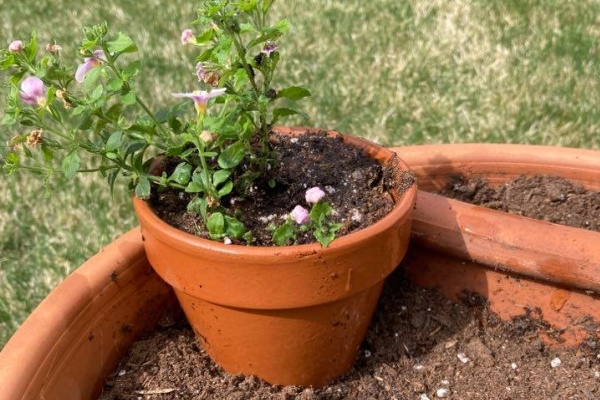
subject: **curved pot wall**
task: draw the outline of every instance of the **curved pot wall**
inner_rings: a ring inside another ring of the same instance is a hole
[[[72,273],[44,300],[15,333],[0,354],[0,400],[89,400],[99,395],[105,379],[131,344],[142,332],[153,327],[157,318],[173,300],[173,292],[151,269],[144,252],[139,228],[135,228],[105,248]]]
[[[491,301],[492,309],[507,318],[524,313],[527,308],[539,307],[547,321],[566,331],[561,338],[572,345],[590,335],[597,335],[585,317],[586,313],[600,321],[600,303],[597,295],[600,291],[600,233],[546,222],[501,212],[420,191],[414,216],[412,237],[413,245],[405,265],[417,282],[427,286],[439,286],[448,296],[455,297],[465,290],[476,292],[485,296]],[[458,174],[484,178],[493,183],[500,184],[520,175],[553,174],[578,182],[590,189],[600,189],[600,152],[586,150],[537,146],[468,144],[464,145],[438,145],[394,148],[417,175],[420,189],[434,191],[447,185],[452,177]]]

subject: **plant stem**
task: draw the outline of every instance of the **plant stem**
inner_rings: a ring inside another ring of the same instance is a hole
[[[161,132],[163,137],[166,139],[169,137],[169,133],[165,130],[156,118],[154,114],[144,102],[140,98],[136,93],[135,97],[138,104],[146,113],[153,122],[156,128]],[[131,90],[130,86],[125,80],[120,72],[116,66],[115,67],[114,61],[107,47],[103,43],[102,48],[106,57],[106,63],[113,72],[117,78],[122,81],[126,90]]]

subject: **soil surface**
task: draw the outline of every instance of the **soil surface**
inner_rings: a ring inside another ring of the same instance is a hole
[[[600,191],[588,191],[581,185],[556,176],[546,175],[538,175],[531,177],[522,176],[498,187],[491,187],[484,179],[467,179],[463,177],[458,177],[441,194],[458,200],[528,217],[560,224],[597,231],[600,231]]]
[[[391,193],[395,189],[400,195],[413,184],[415,178],[409,173],[400,173],[400,181],[393,178],[398,175],[392,164],[383,166],[360,149],[342,142],[341,138],[328,137],[323,131],[294,138],[284,135],[273,134],[271,144],[275,157],[275,168],[261,180],[257,180],[245,197],[233,194],[222,199],[222,204],[230,215],[240,214],[239,219],[256,239],[252,244],[258,246],[272,246],[272,232],[267,228],[272,224],[279,226],[297,204],[311,210],[304,198],[307,189],[317,186],[326,192],[324,200],[332,206],[333,211],[329,220],[333,223],[342,223],[343,227],[336,233],[338,237],[372,225],[390,212],[395,203]],[[186,207],[193,195],[174,190],[158,191],[154,188],[150,202],[159,217],[171,225],[186,232],[207,238],[209,236],[198,213],[186,211]],[[316,242],[311,232],[299,233],[297,244]],[[166,162],[165,171],[170,174],[179,161]],[[237,245],[246,242],[234,240]]]
[[[435,290],[416,287],[399,270],[388,279],[379,307],[352,369],[336,382],[322,389],[271,386],[256,378],[226,373],[213,363],[198,344],[191,329],[183,322],[166,322],[137,342],[108,379],[101,400],[147,399],[158,400],[176,399],[253,400],[263,399],[300,400],[362,399],[433,400],[441,398],[463,400],[600,399],[600,349],[597,338],[589,338],[580,348],[572,349],[550,347],[538,337],[540,332],[556,334],[555,330],[541,319],[538,311],[530,310],[523,316],[504,323],[490,311],[484,299],[476,295],[465,293],[462,302],[455,303],[445,298]]]

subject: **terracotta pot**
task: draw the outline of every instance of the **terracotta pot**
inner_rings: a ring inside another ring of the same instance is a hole
[[[170,226],[157,217],[145,200],[134,199],[134,206],[142,228],[147,256],[157,273],[173,287],[186,316],[208,354],[228,372],[256,375],[272,384],[321,386],[347,371],[353,363],[358,348],[365,335],[385,279],[397,266],[406,252],[410,233],[410,219],[417,191],[414,185],[400,197],[389,214],[372,226],[335,240],[326,249],[317,244],[281,247],[259,247],[228,245],[190,235]],[[393,152],[362,139],[331,132],[330,135],[341,135],[346,142],[361,148],[382,163],[393,162],[403,171],[408,168]],[[283,128],[283,132],[294,135],[304,134],[308,130]]]
[[[95,398],[100,394],[105,379],[134,340],[144,331],[153,328],[157,318],[173,301],[172,291],[152,270],[146,258],[138,227],[114,242],[75,271],[46,298],[21,326],[0,353],[0,400],[87,400]]]
[[[577,344],[590,335],[598,335],[586,315],[600,321],[600,233],[517,216],[462,202],[426,192],[442,188],[457,174],[484,178],[494,184],[500,184],[520,175],[553,174],[578,182],[590,189],[600,189],[600,152],[576,149],[509,145],[441,145],[394,148],[417,175],[420,189],[413,224],[413,245],[404,265],[416,282],[426,286],[438,286],[447,295],[454,298],[464,291],[476,292],[490,299],[492,309],[506,319],[538,307],[542,312],[543,318],[565,332],[558,336],[561,342]]]

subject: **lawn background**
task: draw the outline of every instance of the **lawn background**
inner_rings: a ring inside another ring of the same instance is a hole
[[[509,142],[597,148],[600,138],[599,56],[600,2],[582,0],[482,0],[460,1],[438,0],[276,0],[275,17],[287,16],[293,22],[292,34],[282,42],[282,69],[278,82],[310,87],[313,95],[304,105],[315,126],[335,129],[369,138],[386,145],[452,142]],[[40,183],[23,175],[0,178],[0,349],[32,310],[68,273],[136,223],[128,194],[123,186],[112,198],[105,183],[99,178],[79,177],[69,181],[56,179],[52,197],[44,198]],[[153,108],[171,103],[170,92],[192,90],[194,49],[179,44],[180,30],[191,26],[197,2],[186,0],[108,0],[91,2],[70,0],[0,0],[0,47],[15,39],[25,39],[35,26],[42,45],[51,39],[62,45],[65,55],[73,57],[82,26],[108,19],[114,32],[121,30],[133,37],[140,47],[144,72],[139,79],[140,93]],[[17,132],[1,129],[1,144]]]

